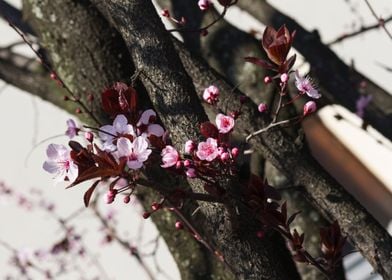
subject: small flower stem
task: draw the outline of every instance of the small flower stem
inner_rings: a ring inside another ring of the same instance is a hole
[[[195,238],[207,248],[213,255],[217,256],[219,260],[225,264],[231,271],[233,271],[231,267],[226,261],[224,257],[220,252],[216,250],[205,240],[204,240],[200,234],[186,218],[181,212],[178,208],[173,205],[171,205],[173,211],[184,223],[195,236]]]
[[[385,21],[380,17],[377,14],[373,8],[368,0],[364,0],[369,9],[374,17],[375,17],[379,24],[379,26],[383,28],[388,37],[392,40],[392,35],[388,29],[387,29],[385,25]]]
[[[82,126],[85,128],[86,128],[100,132],[104,133],[113,137],[117,137],[118,136],[105,131],[98,128],[93,127],[85,125]]]
[[[299,118],[299,116],[289,119],[277,122],[272,122],[267,126],[263,128],[248,135],[245,140],[248,142],[254,137],[269,130],[274,127],[282,125],[289,124],[290,122]]]
[[[204,30],[206,30],[210,27],[215,24],[219,21],[223,19],[227,11],[229,6],[225,6],[221,14],[215,19],[210,23],[205,26],[200,28],[194,29],[183,27],[179,28],[169,29],[166,31],[171,32],[200,32]]]

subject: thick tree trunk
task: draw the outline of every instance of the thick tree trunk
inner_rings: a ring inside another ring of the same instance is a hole
[[[53,63],[59,74],[73,91],[85,99],[88,93],[92,93],[97,101],[97,112],[103,122],[110,122],[100,110],[100,92],[106,87],[117,81],[126,81],[130,79],[133,66],[125,46],[116,31],[109,28],[108,24],[89,2],[67,0],[62,2],[26,0],[24,4],[25,15],[35,28],[42,38],[42,42],[51,55]],[[152,218],[177,263],[182,279],[192,280],[203,279],[232,279],[231,274],[206,248],[185,231],[176,231],[174,227],[177,217],[169,211],[158,211]],[[49,74],[36,69],[40,65],[34,62],[30,70],[21,66],[26,62],[26,58],[14,56],[11,60],[5,53],[0,59],[0,78],[55,104],[61,108],[75,114],[76,104],[62,99],[67,93],[49,79]],[[146,209],[150,209],[152,201],[159,199],[159,194],[147,188],[137,196]],[[192,213],[197,206],[192,203],[188,203],[183,210]],[[86,122],[91,124],[91,119],[83,114],[77,116]],[[199,214],[194,218],[204,221],[203,217]],[[20,63],[15,63],[16,59]]]

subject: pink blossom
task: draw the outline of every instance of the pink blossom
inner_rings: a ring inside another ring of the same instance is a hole
[[[113,151],[117,148],[116,147],[113,142],[117,138],[125,135],[129,135],[136,136],[135,130],[134,129],[132,125],[128,124],[128,122],[127,118],[123,115],[117,115],[113,122],[113,125],[105,125],[101,127],[99,132],[99,136],[103,142],[103,148],[108,151]]]
[[[231,153],[234,158],[238,157],[239,153],[239,149],[237,147],[233,147],[235,148],[232,148]]]
[[[312,81],[309,77],[301,77],[298,72],[297,70],[295,73],[295,80],[296,78],[295,84],[298,90],[302,93],[306,93],[308,96],[312,98],[317,99],[321,97],[321,94],[316,90]]]
[[[356,104],[356,114],[361,118],[365,117],[364,116],[364,113],[367,106],[368,106],[372,99],[372,96],[370,95],[362,95],[357,99]]]
[[[303,115],[305,116],[312,113],[316,111],[317,107],[316,103],[313,101],[309,101],[306,103],[305,104],[303,108]]]
[[[201,160],[211,161],[215,159],[218,155],[217,139],[209,138],[205,141],[207,142],[200,142],[198,145],[198,149],[196,153],[197,157]]]
[[[66,130],[65,134],[71,139],[77,135],[80,130],[77,126],[74,120],[72,119],[68,119],[66,122],[67,126],[67,130]]]
[[[91,144],[93,141],[94,137],[93,133],[89,132],[85,132],[84,136],[86,140],[90,142]]]
[[[48,160],[44,162],[43,167],[44,170],[52,174],[55,174],[55,178],[56,182],[63,181],[67,179],[71,182],[75,181],[78,175],[78,167],[73,161],[70,156],[70,151],[63,145],[54,144],[50,144],[46,151],[48,158]]]
[[[289,79],[289,77],[287,73],[283,73],[280,77],[281,82],[283,83],[287,83],[287,82]]]
[[[176,165],[179,160],[179,155],[176,149],[173,147],[169,145],[167,145],[162,151],[161,153],[163,165],[162,163],[161,167],[166,168]]]
[[[269,76],[265,76],[264,79],[264,83],[267,84],[271,83],[272,82],[272,78]]]
[[[127,157],[127,164],[130,169],[139,169],[143,166],[143,162],[147,160],[152,151],[148,147],[148,143],[146,139],[142,136],[137,136],[132,143],[128,138],[122,137],[118,139],[117,144],[117,157]]]
[[[258,106],[258,111],[261,113],[265,112],[266,110],[267,112],[267,105],[264,103],[260,103]]]
[[[221,133],[225,134],[229,132],[233,129],[235,123],[234,118],[224,115],[220,113],[216,117],[216,124],[219,131]]]
[[[218,100],[219,94],[220,94],[219,90],[216,86],[212,85],[210,86],[204,90],[203,94],[203,98],[207,103],[212,104],[216,103]]]
[[[204,11],[209,9],[211,5],[211,4],[210,0],[200,0],[198,1],[198,5],[200,9],[200,10]]]
[[[193,142],[195,141],[189,140],[187,141],[186,141],[185,145],[185,149],[184,149],[186,154],[191,154],[196,148],[196,144]]]

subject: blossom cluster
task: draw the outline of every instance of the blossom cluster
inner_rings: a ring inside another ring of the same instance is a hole
[[[220,113],[216,116],[215,124],[208,122],[201,124],[200,129],[201,134],[206,139],[198,142],[194,139],[186,141],[183,152],[172,146],[167,132],[157,121],[157,114],[151,108],[143,111],[138,110],[136,92],[133,88],[121,83],[117,83],[102,93],[102,106],[104,111],[113,118],[112,124],[105,125],[98,127],[79,127],[74,120],[68,120],[66,134],[71,140],[84,133],[84,137],[87,142],[86,147],[74,140],[69,141],[70,149],[63,145],[55,144],[50,144],[47,149],[47,159],[43,165],[44,170],[54,175],[55,182],[68,181],[73,186],[85,181],[92,179],[96,180],[84,196],[86,206],[94,190],[101,181],[112,181],[105,197],[107,203],[112,203],[120,192],[131,190],[131,194],[137,185],[136,181],[145,167],[156,162],[161,162],[161,167],[171,171],[178,175],[190,178],[200,178],[204,180],[218,176],[229,175],[235,173],[235,160],[239,153],[239,149],[229,144],[230,135],[234,128],[235,122],[235,116]],[[218,103],[219,90],[216,86],[212,85],[205,89],[204,98],[207,103],[214,104]],[[124,202],[129,202],[130,194],[124,196]]]

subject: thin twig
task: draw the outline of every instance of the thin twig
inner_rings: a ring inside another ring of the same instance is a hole
[[[374,17],[375,17],[378,22],[380,27],[382,27],[390,39],[392,40],[392,35],[386,27],[385,24],[385,20],[378,16],[368,0],[364,0],[369,9]]]

